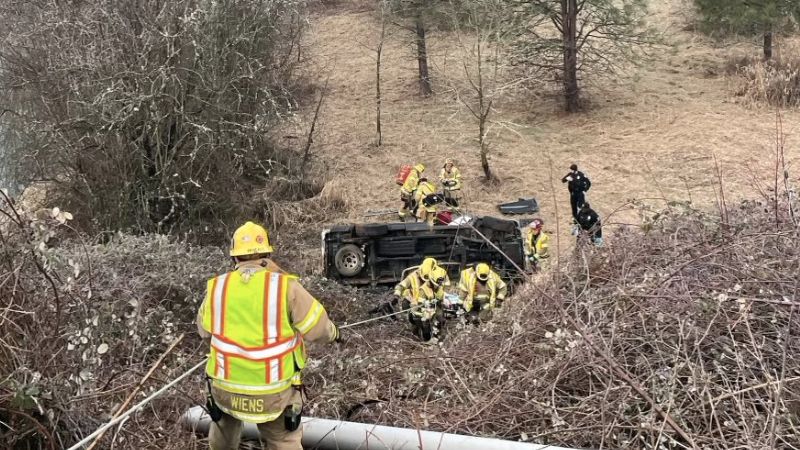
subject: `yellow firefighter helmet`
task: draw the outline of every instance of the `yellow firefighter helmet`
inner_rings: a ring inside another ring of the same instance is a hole
[[[441,286],[445,284],[447,280],[447,272],[444,268],[437,266],[431,272],[430,277],[430,281],[433,286],[437,287]]]
[[[491,269],[489,265],[485,263],[481,263],[476,266],[476,275],[478,279],[484,281],[488,280]]]
[[[425,258],[419,267],[419,272],[422,279],[426,281],[430,278],[431,273],[438,265],[438,264],[435,258],[427,257],[429,258]]]
[[[265,228],[252,222],[248,222],[238,228],[234,233],[231,241],[230,256],[241,256],[272,253],[273,249],[269,241],[268,233]]]

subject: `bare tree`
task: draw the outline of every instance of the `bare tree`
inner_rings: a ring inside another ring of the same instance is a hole
[[[415,29],[419,79],[420,94],[424,97],[430,96],[432,93],[432,86],[429,73],[427,49],[426,34],[426,29],[421,10],[416,12],[418,13],[415,19]]]
[[[382,105],[381,86],[381,67],[383,48],[385,42],[387,25],[386,12],[387,7],[384,2],[381,2],[380,12],[381,14],[381,28],[379,40],[376,50],[376,132],[375,145],[379,148],[382,144],[382,136],[381,109]]]
[[[597,74],[616,74],[622,63],[640,60],[645,54],[645,50],[658,42],[653,30],[643,26],[647,4],[646,0],[507,0],[509,20],[516,21],[518,39],[515,44],[514,62],[534,69],[542,74],[556,73],[554,80],[561,82],[564,94],[565,108],[568,112],[578,112],[581,107],[581,77],[590,72]]]
[[[301,164],[288,164],[288,159],[302,156],[276,150],[269,132],[293,110],[294,75],[305,19],[301,0],[252,0],[245,2],[198,0],[175,0],[167,2],[12,2],[0,10],[4,34],[0,49],[0,95],[4,104],[16,112],[2,116],[4,130],[13,137],[9,163],[28,180],[50,180],[62,206],[94,220],[90,225],[102,229],[126,227],[163,231],[213,218],[221,220],[242,214],[255,215],[253,198],[247,193],[264,186],[266,180]]]
[[[398,20],[393,21],[394,25],[411,33],[413,37],[418,69],[418,81],[420,96],[429,97],[433,92],[432,82],[430,76],[428,52],[428,30],[431,24],[436,24],[443,20],[441,11],[449,3],[444,0],[386,0],[388,8]]]
[[[500,79],[501,73],[502,51],[511,30],[509,23],[504,17],[503,4],[501,0],[464,0],[451,4],[452,26],[456,33],[462,55],[462,62],[464,81],[453,80],[453,88],[460,100],[478,122],[478,141],[481,166],[486,180],[493,181],[497,179],[491,170],[488,157],[489,149],[488,135],[494,99],[501,94],[505,86],[512,84]]]

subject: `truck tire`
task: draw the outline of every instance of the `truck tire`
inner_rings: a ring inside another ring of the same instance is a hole
[[[339,274],[345,277],[352,277],[361,272],[365,264],[365,256],[363,251],[357,246],[353,244],[348,244],[341,247],[335,254],[335,268]]]

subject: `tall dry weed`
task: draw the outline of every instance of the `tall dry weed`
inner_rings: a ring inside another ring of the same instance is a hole
[[[800,55],[792,48],[784,50],[779,56],[767,61],[759,60],[752,58],[735,58],[726,66],[726,72],[735,72],[740,80],[736,90],[737,95],[742,96],[746,104],[753,106],[768,105],[782,107],[795,107],[800,106]]]

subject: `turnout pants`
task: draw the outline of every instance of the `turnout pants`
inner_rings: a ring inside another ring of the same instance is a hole
[[[441,310],[438,306],[434,315],[429,320],[425,320],[420,316],[411,312],[408,313],[408,319],[412,327],[413,334],[425,342],[429,341],[435,336],[439,335],[441,330],[444,325],[445,319]],[[404,300],[403,309],[407,309],[411,306],[409,300]]]
[[[295,431],[287,431],[283,414],[273,421],[257,424],[262,444],[264,450],[304,450],[301,444],[302,434],[302,425]],[[244,422],[224,412],[220,421],[211,423],[209,434],[209,440],[210,450],[238,450]],[[294,401],[303,401],[300,392],[296,390]]]
[[[473,301],[472,308],[466,317],[468,321],[474,324],[478,324],[484,321],[492,320],[491,319],[493,315],[491,310],[483,310],[484,307],[489,303],[489,299],[474,299]]]
[[[578,212],[585,202],[585,193],[582,191],[570,193],[570,201],[573,218],[577,223]]]
[[[443,195],[445,200],[445,205],[452,207],[458,207],[460,198],[459,193],[460,195],[460,189],[454,189],[452,190],[445,187],[443,191]]]
[[[413,198],[413,194],[411,195],[401,194],[402,205],[398,212],[401,221],[405,221],[409,216],[413,216],[417,205]]]

